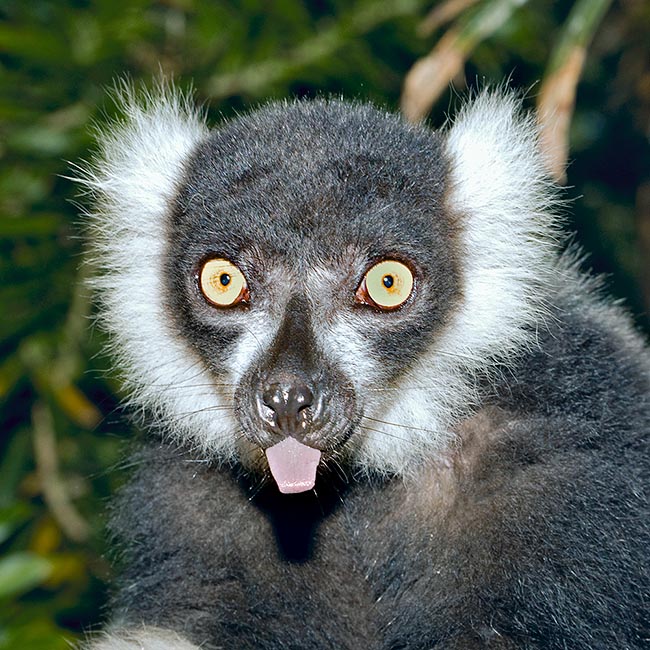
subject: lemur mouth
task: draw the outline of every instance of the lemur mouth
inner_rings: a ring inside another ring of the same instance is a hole
[[[271,473],[281,493],[286,494],[300,493],[311,490],[315,486],[317,468],[321,459],[321,451],[300,442],[291,435],[280,442],[266,449],[266,455]]]

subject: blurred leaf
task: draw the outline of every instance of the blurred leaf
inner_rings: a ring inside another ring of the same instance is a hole
[[[60,156],[65,152],[69,150],[73,141],[68,132],[45,125],[32,124],[25,128],[14,131],[6,140],[6,144],[14,149],[16,153],[26,155],[35,155],[41,157],[50,158],[53,156]]]
[[[452,20],[459,14],[478,2],[480,0],[444,0],[435,6],[420,24],[417,31],[419,36],[424,37],[430,35],[443,24]]]
[[[0,218],[0,237],[10,238],[30,236],[35,237],[49,236],[56,233],[61,230],[61,218],[59,215],[47,214],[32,214],[32,215],[20,217],[8,217]]]
[[[91,429],[95,428],[101,420],[101,414],[95,405],[73,384],[66,383],[62,385],[55,385],[52,387],[53,395],[59,405],[69,416],[72,420],[84,428]]]
[[[0,23],[0,50],[14,56],[29,60],[35,60],[43,62],[67,60],[67,53],[65,39],[60,38],[52,29],[39,29],[34,26],[24,27],[14,24]]]
[[[0,171],[0,207],[13,215],[23,216],[22,212],[27,204],[42,200],[47,197],[51,179],[45,177],[34,168],[16,165],[11,168]]]
[[[0,401],[5,398],[18,382],[22,375],[23,371],[23,366],[19,359],[17,354],[13,354],[0,363]]]
[[[71,553],[62,554],[60,553],[51,558],[52,564],[52,570],[50,575],[47,580],[47,586],[51,588],[56,588],[71,582],[83,582],[86,578],[86,569],[83,556]]]
[[[21,594],[41,584],[52,574],[52,563],[41,556],[28,552],[17,552],[0,559],[0,599]]]
[[[71,650],[70,637],[49,621],[41,619],[40,620],[22,621],[18,623],[11,623],[4,627],[0,627],[0,650]]]
[[[529,0],[486,0],[475,9],[470,10],[463,14],[442,37],[429,55],[416,62],[405,79],[401,101],[402,111],[409,121],[417,122],[423,119],[448,85],[461,70],[468,57],[477,45],[504,25],[516,10],[525,4]]]
[[[40,556],[50,556],[49,559],[53,562],[53,570],[59,557],[49,555],[53,553],[60,547],[62,540],[62,534],[60,529],[52,517],[47,516],[40,519],[35,527],[30,539],[29,549]],[[53,576],[49,576],[48,581],[51,584]]]
[[[33,508],[28,507],[26,503],[18,502],[8,507],[0,508],[0,544],[6,541],[17,529],[28,521],[33,512]]]
[[[576,90],[587,55],[587,47],[611,3],[611,0],[577,0],[562,30],[549,62],[537,103],[540,122],[542,126],[541,139],[541,146],[546,158],[548,168],[554,178],[559,182],[566,182],[565,168],[568,160],[569,146],[569,131],[575,103]]]
[[[422,4],[422,0],[395,0],[389,3],[382,1],[358,3],[347,13],[342,15],[340,20],[324,27],[302,42],[273,59],[267,57],[231,72],[215,76],[207,83],[208,94],[216,99],[239,94],[258,96],[275,84],[289,78],[305,67],[333,54],[349,40],[357,38],[375,28],[383,22],[405,14],[413,13]]]
[[[29,429],[22,428],[14,432],[0,459],[0,507],[9,507],[16,503],[18,486],[31,461],[31,438]]]

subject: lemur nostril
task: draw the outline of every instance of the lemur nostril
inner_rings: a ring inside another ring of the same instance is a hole
[[[305,410],[313,404],[314,400],[313,392],[303,381],[295,380],[294,381],[280,382],[267,385],[262,394],[262,402],[273,411],[275,418],[275,424],[284,434],[291,434],[304,427],[306,422],[306,415]]]
[[[297,412],[299,412],[313,404],[313,395],[308,386],[303,384],[293,387],[293,389],[289,391],[288,396],[289,401],[288,404],[288,408]]]

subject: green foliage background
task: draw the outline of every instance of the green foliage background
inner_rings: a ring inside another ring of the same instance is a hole
[[[445,28],[425,37],[418,36],[418,26],[436,0],[241,0],[165,0],[0,0],[0,649],[61,650],[101,620],[109,571],[103,534],[107,496],[122,482],[128,462],[129,425],[118,409],[119,390],[110,373],[110,360],[101,354],[102,335],[92,327],[93,305],[83,284],[83,228],[73,201],[78,191],[68,179],[72,162],[86,158],[93,146],[89,124],[107,119],[113,109],[106,91],[116,77],[126,75],[149,82],[162,71],[183,86],[194,85],[197,101],[206,102],[213,121],[271,98],[329,93],[371,100],[397,109],[403,77],[415,61],[429,51]],[[644,0],[622,0],[611,7],[593,40],[578,94],[572,132],[567,197],[574,199],[568,224],[592,255],[586,265],[610,274],[610,289],[626,300],[641,327],[648,326],[650,235],[650,5]],[[526,88],[533,99],[554,41],[570,9],[571,1],[529,0],[498,32],[477,47],[456,87],[510,78],[513,86]],[[430,121],[438,126],[457,101],[452,92],[438,103]]]

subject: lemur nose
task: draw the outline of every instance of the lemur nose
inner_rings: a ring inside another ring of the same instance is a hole
[[[278,382],[267,384],[262,393],[262,402],[273,411],[275,428],[285,435],[303,434],[309,425],[310,419],[309,407],[313,405],[314,397],[312,391],[304,381],[296,377],[292,377]]]

